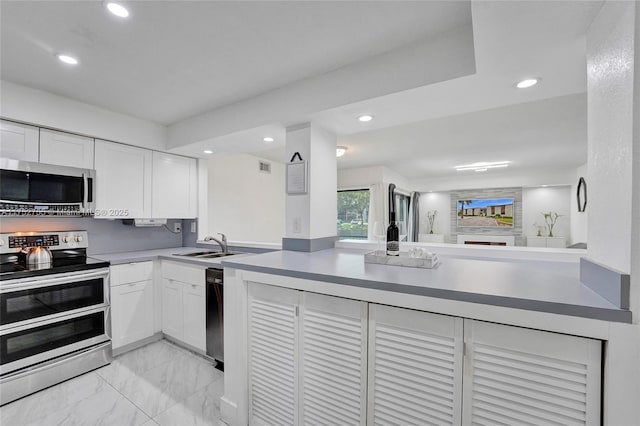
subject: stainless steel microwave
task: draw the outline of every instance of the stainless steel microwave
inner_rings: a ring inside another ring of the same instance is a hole
[[[84,216],[93,214],[95,203],[95,170],[28,162],[5,158],[0,158],[0,216]]]

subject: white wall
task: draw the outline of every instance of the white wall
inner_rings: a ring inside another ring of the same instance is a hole
[[[0,81],[0,117],[31,123],[37,125],[142,147],[160,150],[165,150],[167,135],[166,126],[118,113],[43,91],[5,81]]]
[[[375,166],[373,167],[369,167],[346,169],[339,169],[337,173],[337,186],[338,190],[357,189],[361,189],[368,188],[371,184],[382,183],[384,175],[384,167],[380,166]]]
[[[522,196],[523,218],[523,234],[526,236],[537,236],[537,231],[533,224],[545,225],[544,217],[542,213],[555,212],[561,215],[553,229],[554,236],[567,238],[567,242],[570,243],[571,215],[570,211],[571,191],[571,186],[556,186],[552,187],[523,188]],[[548,231],[546,226],[542,232],[542,236],[548,236]]]
[[[577,169],[573,185],[572,183],[570,196],[571,200],[570,204],[571,208],[571,215],[570,219],[571,225],[570,233],[571,237],[571,245],[580,242],[587,242],[588,224],[588,213],[590,208],[588,202],[586,211],[582,212],[578,212],[577,205],[577,198],[576,198],[578,179],[583,176],[586,180],[588,176],[588,172],[587,163]],[[587,182],[587,191],[589,187],[589,182]]]
[[[588,137],[588,167],[589,205],[588,254],[595,261],[624,272],[630,273],[632,194],[632,159],[634,51],[634,38],[635,2],[606,2],[589,29],[587,36]]]
[[[447,192],[432,192],[430,193],[421,193],[419,201],[420,216],[419,233],[428,233],[429,229],[427,217],[427,211],[432,210],[437,210],[437,214],[434,226],[434,234],[445,234],[445,241],[447,241],[451,230],[450,213],[450,194]]]
[[[265,242],[280,243],[284,234],[285,205],[284,196],[284,164],[263,160],[271,163],[271,175],[258,170],[259,158],[251,155],[241,154],[212,159],[208,163],[208,235],[214,235],[219,232],[226,234],[229,241]]]

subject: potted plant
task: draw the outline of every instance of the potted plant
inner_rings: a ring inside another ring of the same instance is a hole
[[[435,232],[433,232],[435,221],[435,219],[437,215],[437,210],[431,210],[427,212],[427,216],[429,227],[429,234],[433,234]]]
[[[548,228],[548,237],[554,237],[553,233],[553,229],[558,219],[564,215],[561,215],[556,212],[551,212],[551,211],[546,213],[542,212],[541,214],[543,214],[547,228]]]

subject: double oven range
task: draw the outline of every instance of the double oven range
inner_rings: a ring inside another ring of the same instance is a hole
[[[56,232],[0,234],[0,405],[107,364],[111,361],[109,270],[110,263],[87,257],[87,231]]]

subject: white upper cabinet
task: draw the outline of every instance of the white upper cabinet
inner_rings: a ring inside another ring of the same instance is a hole
[[[158,152],[153,152],[152,215],[157,218],[197,218],[197,164],[196,159]]]
[[[40,154],[39,161],[42,163],[89,169],[94,169],[94,139],[86,137],[44,129],[40,129]]]
[[[152,152],[149,150],[111,142],[96,140],[95,148],[96,156],[95,164],[96,174],[96,218],[151,218]]]
[[[37,162],[39,158],[39,135],[37,127],[0,120],[0,157],[4,157],[14,159],[33,162]]]

